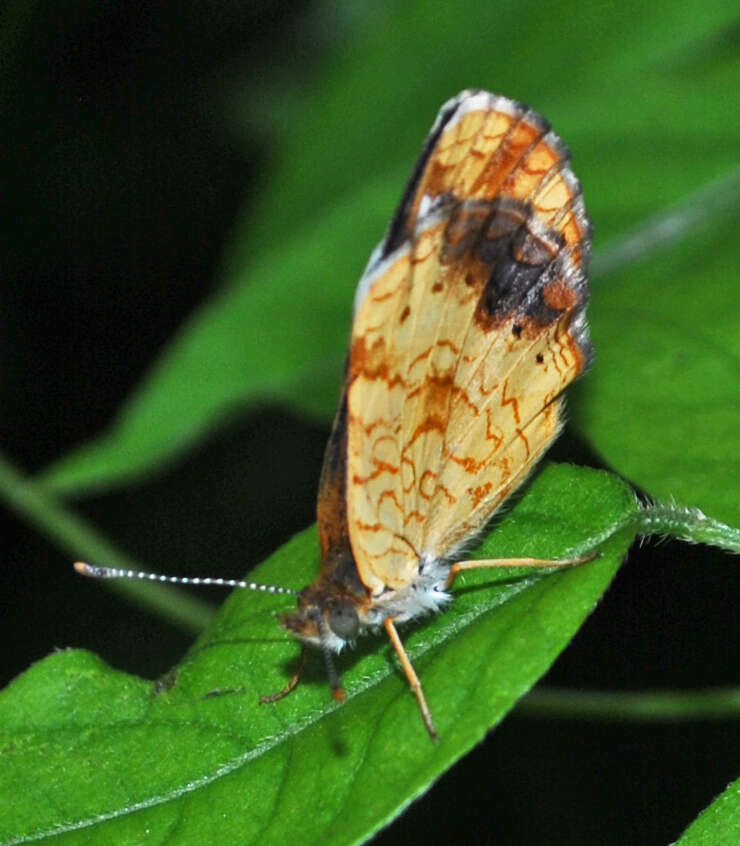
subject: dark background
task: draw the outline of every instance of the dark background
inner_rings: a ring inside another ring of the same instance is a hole
[[[0,306],[0,445],[23,468],[30,473],[101,430],[176,328],[211,293],[225,241],[270,159],[270,133],[238,120],[235,90],[267,99],[276,78],[299,93],[331,43],[348,35],[341,21],[327,27],[307,1],[263,2],[211,4],[209,14],[196,2],[133,4],[67,3],[65,14],[16,13],[12,48],[1,80],[5,130],[2,182],[7,199]],[[738,730],[732,723],[619,724],[513,716],[378,838],[376,842],[491,842],[511,844],[666,844],[737,774]],[[130,554],[169,572],[238,575],[313,520],[315,492],[328,425],[308,422],[279,407],[263,407],[240,414],[183,458],[147,481],[76,503],[78,510]],[[728,558],[707,548],[668,543],[635,548],[605,599],[545,680],[546,684],[600,689],[691,688],[733,683],[740,623],[726,584]],[[78,646],[96,650],[115,666],[153,679],[180,658],[191,638],[72,574],[68,558],[4,509],[0,514],[3,614],[2,683],[57,647]],[[567,433],[553,457],[599,466],[599,459]]]

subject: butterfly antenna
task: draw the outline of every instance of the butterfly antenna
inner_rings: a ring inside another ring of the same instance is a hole
[[[133,579],[165,583],[201,586],[213,586],[239,588],[253,590],[273,594],[298,595],[298,591],[279,586],[262,584],[240,580],[204,577],[185,577],[171,576],[155,573],[100,566],[82,562],[76,562],[73,567],[79,574],[94,578],[105,579]]]
[[[331,647],[330,649],[326,623],[320,613],[316,617],[321,651],[323,656],[331,689],[334,700],[338,702],[344,701],[346,695],[341,683],[340,677],[335,667]]]

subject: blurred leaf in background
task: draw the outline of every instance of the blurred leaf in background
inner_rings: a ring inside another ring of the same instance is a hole
[[[596,3],[575,12],[568,3],[456,4],[454,15],[445,2],[411,2],[372,17],[351,41],[333,51],[274,144],[271,176],[251,201],[227,251],[219,293],[189,321],[121,409],[112,428],[99,439],[55,463],[40,477],[57,492],[82,492],[142,473],[217,425],[227,411],[247,402],[275,400],[328,418],[333,411],[347,334],[353,288],[372,247],[382,234],[439,104],[463,87],[480,86],[529,102],[548,117],[571,147],[595,228],[597,252],[717,179],[716,191],[740,196],[736,170],[740,128],[727,120],[740,69],[725,45],[733,30],[734,14],[729,3],[708,4],[698,16],[666,1],[650,5]],[[588,380],[597,396],[600,381],[623,383],[626,371],[634,375],[636,392],[651,395],[654,366],[644,359],[667,355],[657,344],[647,346],[645,327],[634,328],[623,316],[651,300],[656,286],[671,290],[668,280],[677,260],[660,273],[665,257],[657,239],[651,278],[634,272],[634,259],[619,277],[631,276],[632,285],[610,284],[612,303],[605,316],[596,305],[595,345],[612,349]],[[688,429],[666,430],[679,417],[667,406],[660,420],[660,442],[704,470],[705,450]],[[688,383],[676,369],[661,373],[664,392],[714,406],[712,379]],[[704,283],[681,267],[685,288],[671,293],[672,308],[692,319]],[[600,422],[576,410],[571,423],[611,459],[613,441]],[[694,233],[677,259],[726,261],[709,240],[706,225]],[[711,280],[711,312],[731,295],[733,279],[720,273]],[[650,492],[656,469],[632,458],[630,474]],[[722,432],[740,431],[740,409],[725,407]],[[737,322],[727,317],[725,339],[735,344]],[[252,106],[270,115],[270,96]],[[632,334],[638,334],[643,343],[631,352]],[[670,493],[657,477],[655,493]],[[732,238],[719,246],[732,250]],[[593,287],[606,286],[597,275]]]

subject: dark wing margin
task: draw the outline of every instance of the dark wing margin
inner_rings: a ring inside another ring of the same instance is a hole
[[[397,209],[394,214],[376,260],[380,261],[392,253],[412,236],[414,227],[410,225],[410,215],[415,203],[418,188],[429,160],[444,130],[457,111],[461,102],[469,96],[479,93],[479,89],[469,89],[449,100],[442,106],[431,130],[425,141],[420,155],[415,165]]]
[[[350,544],[347,520],[346,476],[347,472],[347,403],[346,380],[325,452],[321,472],[317,502],[317,522],[321,560],[320,582],[341,584],[351,592],[362,597],[367,591],[360,578]]]

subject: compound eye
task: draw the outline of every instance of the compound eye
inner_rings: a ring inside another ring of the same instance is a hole
[[[352,640],[357,636],[359,629],[359,619],[356,611],[352,604],[345,601],[334,603],[330,609],[328,622],[331,629],[336,635],[345,640]]]

